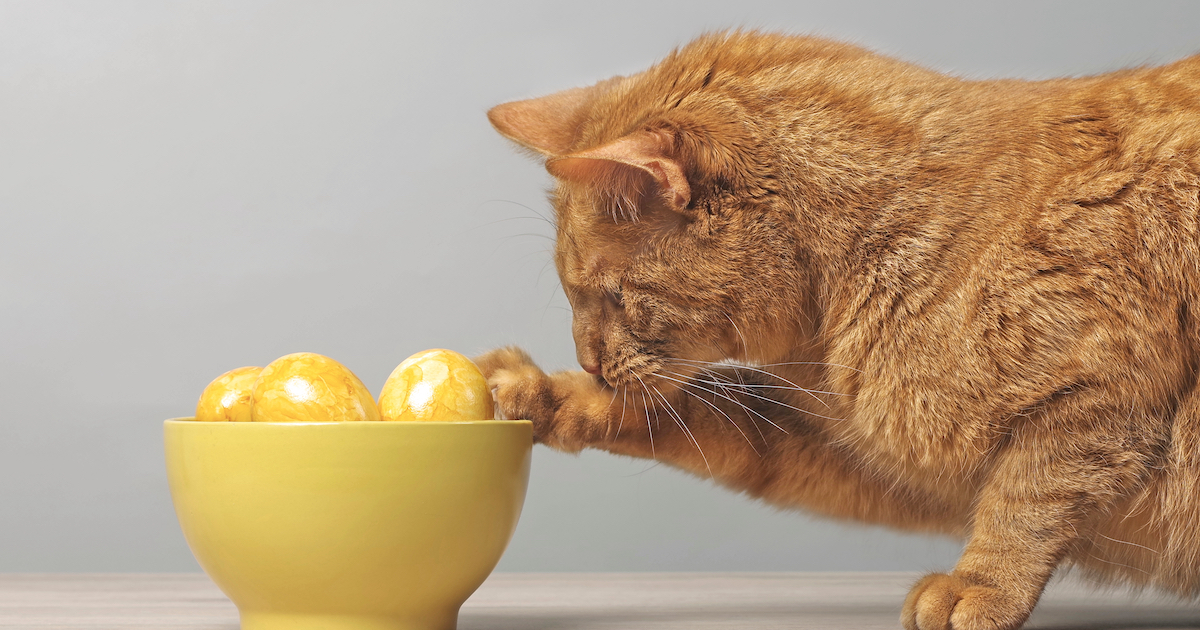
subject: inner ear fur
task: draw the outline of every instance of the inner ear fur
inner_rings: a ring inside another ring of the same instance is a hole
[[[663,132],[639,131],[600,147],[550,159],[546,165],[549,172],[559,179],[591,186],[610,192],[616,199],[637,199],[646,194],[654,194],[673,210],[683,212],[691,203],[691,189],[680,161],[670,154],[670,140]]]

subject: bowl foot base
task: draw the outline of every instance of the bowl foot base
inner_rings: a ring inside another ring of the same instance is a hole
[[[292,614],[241,612],[241,630],[455,630],[457,621],[457,611],[449,615],[432,615],[421,617],[398,617],[375,615],[329,614]]]

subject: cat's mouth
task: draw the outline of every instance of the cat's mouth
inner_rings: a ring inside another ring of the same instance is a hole
[[[615,389],[626,387],[638,387],[646,390],[646,378],[653,378],[655,374],[661,367],[661,361],[655,357],[643,354],[634,354],[625,356],[612,361],[602,363],[597,378],[604,382],[608,387]]]

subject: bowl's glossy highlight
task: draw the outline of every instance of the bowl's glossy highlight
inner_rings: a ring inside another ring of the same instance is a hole
[[[164,433],[169,486],[184,535],[199,564],[240,609],[243,630],[449,630],[455,627],[459,607],[494,569],[515,529],[527,490],[533,429],[527,420],[448,423],[204,423],[182,419],[165,421]]]

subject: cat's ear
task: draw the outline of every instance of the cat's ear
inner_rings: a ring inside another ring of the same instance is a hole
[[[494,107],[486,114],[494,128],[502,135],[525,148],[548,157],[559,156],[569,152],[578,131],[596,97],[609,90],[620,77],[615,77],[591,86],[571,89],[537,98],[506,103]]]
[[[652,131],[640,131],[625,136],[611,143],[592,149],[552,159],[547,162],[547,168],[552,175],[563,180],[587,185],[608,191],[620,198],[635,199],[646,193],[656,194],[673,210],[683,212],[691,202],[691,190],[682,164],[671,155],[669,137],[664,133]]]

